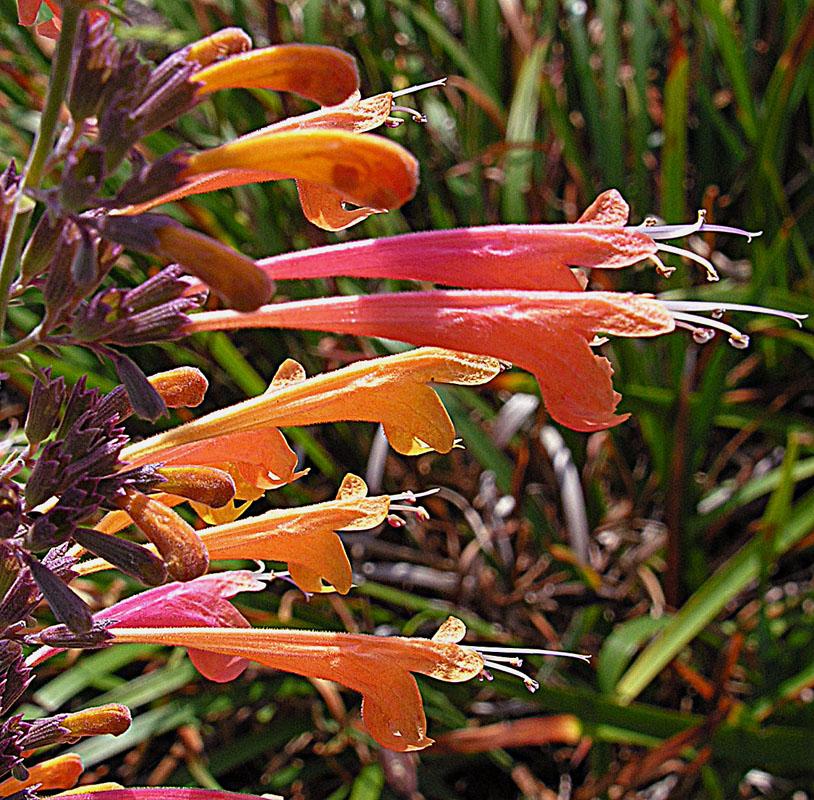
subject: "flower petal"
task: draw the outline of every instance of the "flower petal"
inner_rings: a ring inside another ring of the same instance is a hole
[[[287,562],[294,582],[305,592],[319,592],[323,590],[322,577],[339,592],[346,595],[352,584],[351,567],[341,541],[335,530],[365,530],[379,525],[386,519],[390,504],[388,496],[366,497],[365,483],[355,476],[347,476],[337,500],[290,509],[276,509],[261,515],[202,530],[200,534],[212,559],[255,559]]]
[[[297,458],[280,431],[272,426],[257,430],[239,431],[188,444],[159,451],[152,456],[131,460],[130,464],[143,464],[153,460],[160,461],[166,465],[195,465],[216,467],[229,473],[235,482],[236,496],[241,499],[254,500],[260,497],[266,490],[278,488],[295,480],[306,473],[296,471]]]
[[[202,84],[199,94],[206,95],[225,88],[262,88],[278,91],[292,92],[323,105],[336,105],[350,96],[359,88],[359,78],[355,60],[350,54],[333,47],[304,44],[286,44],[252,50],[214,63],[196,73],[194,79]]]
[[[548,411],[555,420],[578,431],[592,431],[620,424],[627,416],[614,414],[619,398],[611,383],[612,370],[608,361],[592,352],[590,344],[598,333],[626,336],[655,336],[674,329],[674,318],[659,300],[631,294],[595,292],[434,291],[357,297],[340,297],[269,305],[251,314],[213,312],[196,315],[188,331],[254,327],[276,327],[321,330],[357,335],[387,337],[416,344],[468,350],[513,362],[531,371],[537,378]]]
[[[27,26],[33,25],[36,21],[40,8],[42,4],[42,0],[17,0],[18,18],[20,25]]]
[[[365,207],[346,209],[341,195],[330,188],[306,181],[297,181],[297,185],[300,202],[305,217],[313,224],[325,230],[336,231],[343,230],[360,222],[372,215],[387,210]]]
[[[479,674],[483,668],[483,658],[472,649],[423,639],[295,630],[276,629],[114,628],[110,631],[118,642],[144,642],[189,647],[249,659],[266,666],[305,676],[335,681],[362,694],[364,719],[370,733],[384,746],[400,751],[421,749],[432,743],[426,736],[426,722],[420,696],[411,672],[420,673],[443,680],[457,682],[467,680]]]
[[[603,225],[619,227],[627,224],[629,217],[629,206],[620,193],[615,188],[601,193],[583,213],[578,220],[578,224],[584,224]]]
[[[486,357],[468,355],[435,348],[425,348],[388,357],[358,362],[342,369],[314,377],[218,411],[125,448],[121,456],[130,462],[143,463],[169,448],[210,440],[215,437],[240,431],[254,431],[272,427],[298,426],[344,420],[381,422],[393,447],[403,454],[424,452],[427,445],[440,452],[448,452],[454,445],[454,429],[446,412],[436,394],[425,383],[432,382],[474,385],[487,382],[500,371],[499,361]]]

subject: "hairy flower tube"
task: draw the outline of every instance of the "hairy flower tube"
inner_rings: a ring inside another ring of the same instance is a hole
[[[140,627],[130,628],[113,625],[106,631],[109,643],[150,643],[186,647],[249,660],[265,666],[309,677],[335,681],[363,695],[362,714],[367,730],[379,744],[396,751],[411,751],[425,748],[434,742],[426,734],[426,719],[414,672],[448,682],[462,682],[478,676],[488,677],[491,669],[521,677],[532,692],[537,688],[536,682],[515,668],[523,663],[519,656],[526,654],[563,655],[587,660],[586,656],[556,651],[461,645],[466,629],[460,620],[449,618],[432,639],[405,637],[379,637],[361,634],[275,629],[213,627],[207,628]],[[65,644],[71,638],[56,628],[41,634],[43,640],[56,639]]]
[[[613,269],[630,266],[644,260],[655,261],[662,272],[670,272],[658,259],[657,254],[666,247],[659,240],[708,231],[750,235],[738,229],[706,224],[702,215],[695,225],[626,226],[630,208],[617,190],[602,192],[575,223],[539,225],[498,225],[403,234],[398,236],[330,245],[268,257],[256,262],[271,279],[282,280],[347,277],[425,281],[442,285],[474,289],[518,289],[560,291],[578,291],[584,287],[570,267]],[[673,250],[696,261],[701,257],[689,250]],[[708,273],[715,270],[707,260],[702,261]]]
[[[308,378],[296,362],[289,361],[286,368],[293,374],[290,381],[270,388],[266,393],[207,415],[129,446],[123,452],[123,457],[133,465],[159,460],[165,451],[238,432],[339,421],[368,421],[381,423],[392,446],[400,453],[408,455],[434,450],[446,454],[454,445],[454,429],[447,413],[436,394],[427,384],[432,382],[471,385],[483,384],[499,373],[501,368],[496,359],[429,347],[386,357],[361,361],[335,371]]]

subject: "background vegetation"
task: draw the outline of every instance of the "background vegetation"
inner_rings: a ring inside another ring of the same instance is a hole
[[[427,522],[348,537],[359,586],[347,597],[306,598],[283,581],[241,603],[253,623],[427,634],[452,610],[479,636],[592,652],[594,664],[539,662],[540,691],[533,695],[509,678],[484,685],[421,683],[433,737],[464,727],[565,714],[578,718],[577,736],[556,738],[556,718],[525,728],[488,728],[478,754],[451,753],[456,738],[414,757],[378,752],[353,724],[358,698],[313,687],[307,680],[253,669],[232,685],[218,686],[199,679],[183,654],[135,644],[84,656],[64,673],[42,671],[29,714],[112,701],[130,704],[136,720],[127,735],[78,745],[92,776],[134,784],[193,784],[306,798],[425,798],[783,796],[814,790],[814,570],[813,338],[810,318],[803,330],[757,318],[740,321],[753,336],[749,351],[735,351],[720,338],[702,347],[680,333],[659,341],[611,343],[617,386],[633,419],[608,433],[552,435],[530,376],[513,370],[479,393],[449,388],[442,393],[467,449],[409,460],[385,452],[370,425],[339,425],[289,432],[311,474],[268,498],[272,506],[328,499],[347,470],[366,475],[375,492],[441,486]],[[349,231],[351,239],[482,223],[572,221],[600,189],[616,186],[630,202],[634,223],[651,213],[678,222],[705,208],[711,220],[764,232],[751,243],[711,237],[690,242],[700,252],[711,250],[723,280],[710,285],[686,263],[666,282],[650,269],[592,276],[601,287],[666,292],[675,297],[758,303],[812,314],[814,223],[814,6],[804,0],[721,2],[454,0],[421,1],[134,0],[124,8],[136,24],[119,32],[142,40],[151,59],[227,24],[249,29],[257,44],[300,40],[332,44],[356,54],[368,94],[449,75],[448,87],[414,97],[429,124],[406,124],[388,134],[414,151],[423,166],[420,193],[402,212],[377,217]],[[202,335],[136,353],[147,372],[177,364],[199,365],[211,378],[210,408],[263,391],[278,362],[291,355],[313,372],[396,347],[394,343],[288,332]],[[303,221],[292,185],[270,184],[197,197],[176,209],[185,220],[257,257],[336,240]],[[16,21],[14,2],[0,3],[0,150],[8,157],[24,154],[46,83],[48,55]],[[262,91],[225,92],[148,141],[156,156],[185,143],[206,147],[308,107],[304,102]],[[40,357],[70,379],[89,371],[96,386],[112,387],[116,377],[82,351]],[[341,280],[279,286],[287,297],[390,290],[392,283]],[[9,368],[2,415],[12,418],[26,379]],[[129,590],[124,580],[84,582],[86,593],[111,600]],[[555,465],[569,454],[581,481],[576,488]],[[21,334],[32,323],[19,307],[11,318]],[[587,564],[579,519],[584,511],[589,535]],[[137,260],[128,274],[140,279],[151,265]]]

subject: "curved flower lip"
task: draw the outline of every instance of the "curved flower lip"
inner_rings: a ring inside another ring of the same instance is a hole
[[[612,388],[610,363],[592,352],[590,345],[597,333],[629,337],[660,335],[674,330],[674,318],[662,302],[651,297],[605,292],[438,291],[330,298],[267,305],[253,313],[205,312],[195,316],[187,331],[257,327],[299,328],[389,338],[417,344],[465,350],[515,363],[532,372],[538,380],[547,409],[555,420],[578,431],[594,431],[622,423],[628,416],[614,414],[620,397]]]
[[[255,500],[268,490],[281,487],[304,475],[307,471],[296,471],[297,456],[291,449],[281,432],[274,427],[260,430],[239,431],[180,446],[162,451],[160,457],[162,464],[175,466],[188,465],[215,467],[227,471],[235,481],[237,499]],[[149,458],[142,458],[130,463],[140,464],[148,463]]]
[[[202,85],[198,93],[203,96],[222,89],[233,88],[260,88],[294,93],[323,105],[336,105],[347,99],[359,88],[359,77],[355,59],[347,53],[334,47],[305,44],[285,44],[251,50],[211,64],[195,73],[194,80]]]
[[[404,454],[414,454],[431,449],[447,453],[454,445],[454,429],[448,415],[436,394],[425,383],[432,382],[477,385],[488,381],[501,371],[499,361],[488,357],[474,356],[438,348],[423,348],[397,355],[358,362],[338,370],[303,380],[297,378],[265,394],[210,414],[127,447],[122,452],[122,458],[130,462],[143,463],[147,460],[160,460],[160,454],[168,449],[239,431],[248,431],[270,427],[298,426],[342,420],[381,422],[393,448]]]
[[[243,629],[251,626],[227,599],[241,592],[256,592],[265,589],[265,584],[258,580],[254,573],[244,570],[237,570],[205,575],[188,582],[169,583],[134,595],[94,614],[93,621],[114,621],[113,627],[137,626],[146,628],[173,625],[202,628],[226,627]],[[246,660],[193,649],[188,652],[196,667],[205,677],[221,682],[234,679],[248,667]],[[29,656],[27,663],[31,666],[37,666],[62,651],[60,647],[43,646]]]
[[[212,559],[256,559],[288,562],[291,579],[306,593],[323,592],[322,577],[341,594],[346,594],[352,586],[351,566],[340,538],[334,531],[370,529],[384,522],[390,509],[390,498],[386,496],[367,497],[367,487],[363,480],[353,475],[347,475],[335,500],[289,509],[276,509],[258,516],[250,517],[199,531]]]
[[[422,749],[433,742],[426,735],[426,720],[418,688],[412,673],[419,673],[445,681],[458,682],[480,675],[485,661],[475,650],[454,643],[403,637],[381,637],[359,634],[277,629],[179,628],[112,628],[114,642],[142,642],[182,646],[248,659],[265,666],[309,677],[335,681],[363,695],[362,715],[369,733],[381,744],[391,749],[402,751]]]

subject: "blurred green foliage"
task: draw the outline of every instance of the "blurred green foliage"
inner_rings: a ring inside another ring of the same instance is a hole
[[[609,349],[629,423],[593,437],[562,431],[582,479],[593,544],[590,567],[576,564],[555,476],[538,436],[545,414],[533,412],[506,445],[492,435],[511,390],[536,393],[532,379],[513,372],[492,392],[449,391],[444,396],[468,449],[445,458],[387,459],[383,486],[388,490],[444,485],[454,504],[432,502],[433,522],[371,537],[349,537],[360,583],[347,599],[319,598],[307,603],[287,586],[245,601],[255,623],[427,633],[452,610],[481,637],[577,648],[596,654],[593,666],[540,665],[543,688],[533,696],[508,679],[482,687],[423,684],[431,736],[466,725],[555,712],[578,715],[587,744],[523,747],[464,756],[429,750],[416,759],[377,757],[359,731],[339,724],[308,682],[263,672],[225,688],[197,682],[183,658],[144,647],[82,657],[80,667],[43,681],[33,699],[45,708],[64,708],[79,700],[130,701],[137,721],[126,737],[79,746],[91,768],[126,751],[113,775],[123,781],[188,783],[316,798],[408,798],[411,773],[426,798],[545,796],[544,785],[574,797],[637,797],[656,785],[679,796],[759,796],[752,770],[764,770],[777,797],[813,786],[814,684],[814,436],[814,338],[811,317],[801,330],[757,318],[737,320],[753,337],[749,352],[734,351],[721,339],[700,347],[681,334],[646,342],[613,342]],[[634,223],[653,213],[676,223],[706,208],[709,220],[764,231],[752,244],[709,236],[690,245],[711,252],[723,280],[710,285],[686,263],[668,281],[647,270],[592,275],[601,288],[665,292],[672,298],[757,303],[812,314],[814,224],[814,5],[803,0],[720,2],[480,0],[292,0],[286,3],[257,0],[136,0],[123,6],[135,24],[118,32],[142,40],[151,59],[227,24],[247,28],[257,43],[307,41],[336,45],[356,54],[367,94],[449,76],[448,88],[412,98],[430,122],[387,132],[414,152],[423,166],[420,193],[403,211],[376,217],[338,237],[311,228],[302,220],[293,186],[283,182],[201,196],[173,210],[182,219],[257,257],[337,240],[484,223],[572,221],[600,190],[616,186],[630,202]],[[147,371],[185,362],[203,367],[214,383],[209,402],[219,405],[262,390],[279,362],[292,355],[313,371],[336,367],[357,352],[383,352],[389,344],[289,332],[210,334],[137,353]],[[27,31],[17,27],[13,2],[3,0],[0,17],[0,151],[19,158],[27,150],[49,59]],[[309,107],[302,101],[259,90],[224,92],[148,142],[154,156],[186,143],[203,148]],[[374,432],[362,426],[290,432],[313,475],[269,498],[273,504],[325,499],[346,469],[365,473]],[[391,282],[336,281],[281,284],[285,297],[390,290]],[[79,351],[39,357],[72,378],[87,370],[104,386],[115,377]],[[183,725],[201,731],[204,753],[173,743]],[[487,521],[492,547],[478,547],[469,513]],[[122,279],[138,281],[149,265],[137,261]],[[19,307],[11,317],[20,332],[33,323]],[[514,512],[495,513],[503,495],[515,499]],[[402,579],[392,577],[391,565],[407,565]]]

